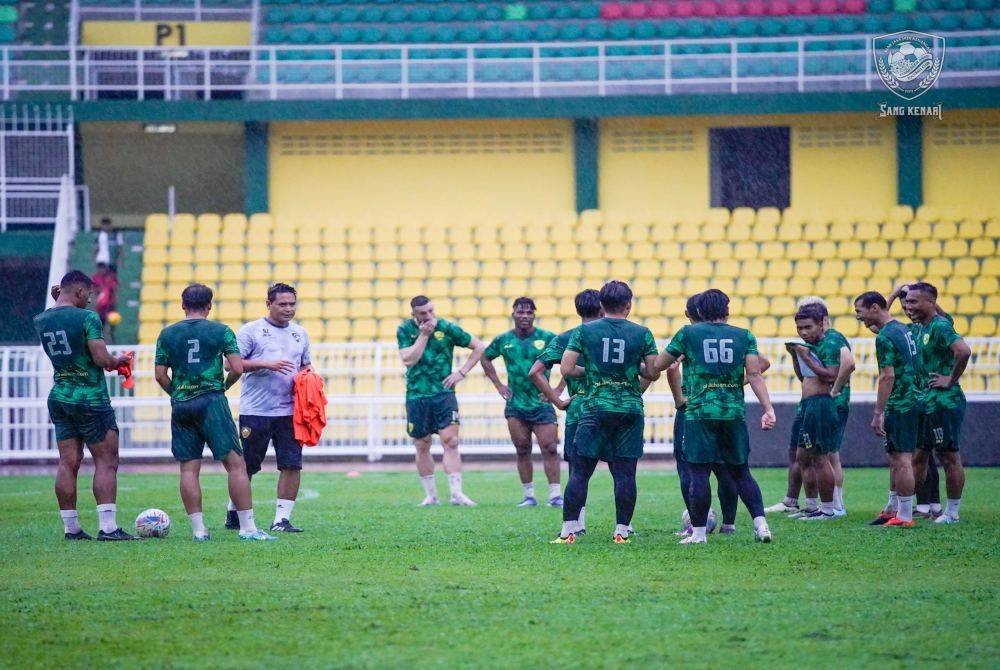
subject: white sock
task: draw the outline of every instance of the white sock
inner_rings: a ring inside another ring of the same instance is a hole
[[[240,528],[240,533],[245,534],[253,533],[257,531],[257,528],[255,524],[253,508],[245,510],[237,510]]]
[[[448,479],[451,496],[455,497],[463,495],[462,486],[462,473],[453,473],[448,475]]]
[[[764,516],[753,517],[753,522],[755,530],[759,531],[763,528],[768,528],[768,525]]]
[[[818,508],[819,500],[816,498],[808,498],[808,496],[805,500],[806,506],[806,511],[814,511]]]
[[[563,524],[562,529],[560,533],[560,537],[565,538],[569,536],[569,535],[578,531],[578,521],[574,521],[564,521]]]
[[[835,486],[834,489],[834,496],[833,500],[835,508],[838,510],[844,509],[843,496],[843,487]]]
[[[278,498],[277,501],[274,523],[278,523],[283,520],[289,520],[295,503],[295,500],[283,499]]]
[[[691,536],[693,540],[698,540],[705,541],[707,538],[706,527],[693,527]]]
[[[529,482],[527,483],[522,483],[523,494],[527,498],[534,498],[534,489],[533,482]]]
[[[895,512],[898,508],[898,497],[896,491],[890,490],[889,492],[889,496],[886,508],[887,511]]]
[[[420,480],[425,492],[425,496],[437,499],[437,493],[435,476],[432,474],[427,476],[421,476]]]
[[[924,514],[928,514],[930,511],[930,504],[919,504],[915,506],[915,511]]]
[[[584,529],[585,525],[585,507],[581,507],[581,509],[578,518],[579,527]]]
[[[959,512],[961,501],[961,499],[952,499],[948,498],[946,501],[945,514],[946,514],[954,519],[959,519]]]
[[[932,503],[930,506],[930,512],[933,514],[939,514],[942,512],[942,508],[940,504],[941,503]]]
[[[630,525],[616,524],[614,535],[620,535],[624,538],[628,538],[630,531]]]
[[[236,511],[236,507],[234,503],[233,503],[231,499],[230,498],[227,502],[227,512],[231,512]]]
[[[783,501],[784,505],[787,507],[793,507],[798,508],[799,506],[798,498],[794,498],[786,496]]]
[[[559,483],[550,483],[548,486],[548,494],[549,500],[551,500],[560,496],[561,496],[561,487]]]
[[[110,533],[118,528],[116,521],[116,504],[110,503],[97,505],[97,509],[99,517],[99,524],[100,530],[106,533]]]
[[[78,512],[75,510],[60,510],[60,515],[64,524],[65,533],[77,533],[82,530],[78,520]]]
[[[898,496],[898,505],[897,518],[902,521],[912,521],[912,506],[913,496]]]
[[[202,511],[196,513],[192,513],[188,515],[194,535],[202,535],[208,532],[204,524]]]
[[[834,501],[823,501],[820,505],[820,510],[823,514],[831,516],[835,514],[836,509]]]

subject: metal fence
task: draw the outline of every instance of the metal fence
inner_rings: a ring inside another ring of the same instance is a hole
[[[366,343],[362,344],[317,344],[312,347],[313,364],[325,379],[328,402],[328,425],[319,446],[306,452],[311,454],[365,456],[374,461],[388,454],[409,454],[412,448],[405,432],[404,371],[394,343]],[[54,433],[49,420],[45,399],[51,386],[51,366],[39,347],[0,347],[0,459],[15,460],[51,455],[55,449]],[[136,385],[132,392],[123,389],[118,376],[108,376],[112,402],[117,411],[123,457],[169,455],[169,403],[153,379],[153,347],[140,345],[136,350]],[[510,451],[502,401],[478,368],[458,387],[464,452],[483,454],[504,454]],[[1000,401],[1000,338],[968,339],[974,353],[963,382],[970,401]],[[663,380],[646,392],[646,440],[648,453],[672,453],[673,402]],[[761,339],[761,351],[773,364],[766,376],[773,399],[780,402],[794,402],[799,389],[781,339]],[[857,400],[872,400],[877,372],[873,337],[851,341],[858,364],[852,382],[852,397]],[[238,413],[238,391],[228,393],[234,413]],[[504,374],[501,360],[497,360],[500,375]]]
[[[118,99],[194,100],[199,99],[403,99],[653,95],[700,93],[862,91],[882,88],[873,60],[871,35],[661,40],[653,41],[371,45],[302,45],[223,47],[6,47],[0,50],[0,93],[5,100],[42,93],[62,93],[75,100]],[[934,86],[941,88],[1000,86],[1000,45],[948,47],[945,66]],[[998,31],[947,32],[948,40],[995,41]]]

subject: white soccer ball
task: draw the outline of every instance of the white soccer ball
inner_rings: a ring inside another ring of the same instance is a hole
[[[135,520],[135,528],[138,535],[145,538],[156,537],[166,537],[170,531],[171,521],[169,515],[165,512],[159,509],[151,508],[140,513]]]
[[[717,525],[717,519],[714,510],[710,509],[708,514],[706,530],[708,534],[712,533],[715,529]],[[689,511],[684,508],[681,519],[682,528],[686,528],[691,525]]]

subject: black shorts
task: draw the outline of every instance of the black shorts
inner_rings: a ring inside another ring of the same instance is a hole
[[[457,400],[455,393],[445,392],[429,397],[406,399],[407,427],[408,436],[415,439],[420,439],[436,433],[450,425],[456,425],[460,424]]]
[[[262,463],[266,455],[269,443],[273,443],[278,470],[302,470],[302,446],[294,437],[293,416],[265,416],[241,415],[239,419],[241,440],[248,474],[253,475],[260,471]]]
[[[49,398],[47,403],[51,420],[55,428],[56,441],[62,441],[72,439],[79,439],[89,445],[94,445],[103,442],[110,430],[118,431],[115,413],[110,404],[98,405],[72,404]]]
[[[528,410],[510,407],[508,404],[505,408],[504,416],[508,419],[514,418],[532,426],[550,424],[557,424],[557,420],[554,408],[550,405],[547,405]]]

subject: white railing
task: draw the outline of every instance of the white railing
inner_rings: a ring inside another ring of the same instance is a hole
[[[387,454],[409,454],[412,448],[405,432],[404,370],[393,343],[367,343],[363,344],[316,344],[312,349],[314,366],[325,377],[328,400],[328,425],[319,446],[306,451],[310,454],[366,456],[373,461]],[[0,349],[0,459],[26,459],[53,454],[55,440],[45,401],[51,385],[51,366],[39,347],[4,347]],[[169,403],[153,379],[153,347],[113,347],[117,350],[136,350],[136,385],[133,393],[123,389],[117,376],[108,376],[113,404],[117,412],[123,456],[164,456],[169,454]],[[460,387],[459,395],[463,448],[467,453],[507,454],[510,448],[502,402],[478,367]],[[974,354],[963,383],[970,401],[1000,401],[1000,338],[968,340]],[[649,453],[672,453],[673,403],[664,383],[660,382],[646,394],[646,440]],[[761,352],[773,362],[767,377],[772,397],[779,402],[793,402],[799,396],[791,365],[781,339],[761,339]],[[858,366],[851,383],[854,400],[872,400],[876,375],[873,337],[852,341]],[[234,412],[238,412],[238,391],[228,393]]]
[[[476,44],[332,45],[217,47],[7,47],[0,50],[0,91],[4,101],[39,92],[62,92],[74,99],[128,98],[176,100],[226,98],[263,99],[468,98],[649,95],[700,93],[857,91],[883,87],[872,64],[871,35],[857,34],[845,36],[819,36],[606,42],[569,42]],[[941,88],[1000,86],[1000,46],[948,47],[944,69],[934,86]],[[949,33],[947,38],[997,36],[998,30]],[[958,69],[948,64],[962,61],[971,54],[979,60],[976,69]],[[617,55],[622,48],[653,50],[653,55]],[[583,56],[549,56],[555,49],[571,49]],[[715,48],[719,53],[688,54],[693,46]],[[429,58],[429,52],[448,53],[453,58]],[[835,43],[852,45],[848,51],[828,48]],[[828,45],[822,50],[812,50],[817,42]],[[498,57],[501,50],[516,57]]]
[[[200,0],[175,1],[170,3],[159,4],[135,0],[127,5],[115,6],[93,6],[74,0],[71,5],[79,20],[125,20],[142,21],[165,20],[251,20],[254,15],[254,7],[258,2],[249,0],[239,3],[204,2]]]

